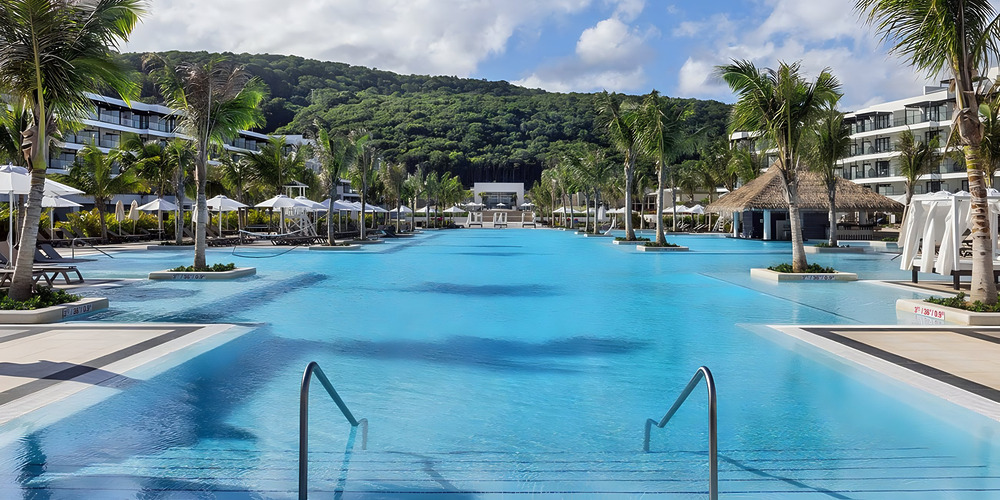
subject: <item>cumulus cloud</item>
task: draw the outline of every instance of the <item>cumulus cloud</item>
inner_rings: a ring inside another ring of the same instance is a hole
[[[901,98],[919,93],[926,78],[879,47],[872,34],[862,26],[853,8],[854,0],[828,0],[824,2],[802,2],[798,0],[766,0],[762,18],[731,19],[718,14],[702,19],[689,19],[679,22],[670,34],[677,38],[692,38],[706,41],[692,47],[690,56],[677,71],[677,94],[694,97],[715,98],[731,102],[734,98],[728,89],[714,74],[715,66],[728,63],[734,59],[749,59],[759,66],[774,67],[778,61],[794,62],[801,61],[806,78],[814,78],[822,69],[829,68],[842,81],[845,95],[841,107],[855,109],[870,103]]]
[[[278,5],[269,0],[158,0],[152,7],[152,12],[136,30],[132,40],[124,49],[133,51],[172,50],[196,50],[293,54],[316,59],[340,61],[406,73],[447,74],[461,76],[471,76],[483,60],[505,51],[508,41],[516,31],[555,16],[577,13],[591,5],[593,0],[520,0],[516,2],[470,2],[463,0],[339,0],[335,2],[309,1]]]
[[[614,91],[633,91],[643,88],[648,80],[644,64],[652,59],[653,52],[648,42],[659,34],[655,27],[644,30],[629,23],[645,9],[645,0],[605,0],[614,7],[613,15],[584,30],[577,41],[575,54],[536,68],[532,74],[513,83],[531,88],[543,88],[547,90],[561,92],[577,91],[582,92],[606,89]]]

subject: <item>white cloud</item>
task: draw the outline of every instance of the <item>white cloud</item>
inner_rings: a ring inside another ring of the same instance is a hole
[[[594,26],[583,31],[576,46],[576,53],[583,62],[589,65],[633,65],[647,50],[644,44],[646,37],[633,28],[615,18],[610,18],[599,22]]]
[[[376,0],[300,1],[277,8],[271,0],[158,0],[125,49],[132,51],[173,50],[197,50],[292,54],[324,60],[333,60],[407,73],[445,74],[467,76],[473,74],[484,59],[504,52],[510,38],[516,31],[556,16],[577,13],[591,4],[593,0],[520,0],[516,2],[470,2],[463,0]]]
[[[617,18],[625,22],[632,22],[638,18],[645,8],[645,0],[604,0],[609,3],[616,4],[614,15]]]
[[[704,19],[690,19],[679,22],[672,32],[673,37],[705,40],[690,47],[690,56],[677,71],[677,95],[720,99],[732,103],[734,97],[726,86],[713,75],[715,66],[728,63],[734,59],[747,59],[762,67],[775,67],[779,61],[792,62],[801,61],[804,75],[812,80],[823,68],[830,68],[843,84],[842,108],[856,109],[868,103],[901,98],[920,93],[925,79],[895,57],[887,56],[868,29],[862,25],[853,9],[854,0],[829,0],[825,2],[803,2],[799,0],[764,0],[765,4],[772,9],[758,18],[730,19],[718,14]]]

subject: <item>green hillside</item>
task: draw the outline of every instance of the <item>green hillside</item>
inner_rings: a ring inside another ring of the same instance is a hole
[[[465,183],[488,180],[534,182],[550,156],[557,156],[575,143],[607,145],[595,122],[594,94],[563,94],[519,87],[509,83],[441,76],[404,75],[340,63],[318,61],[292,56],[169,52],[161,54],[170,61],[204,61],[219,57],[244,66],[268,86],[271,94],[263,106],[268,124],[260,131],[312,135],[318,125],[344,132],[363,127],[372,131],[388,162],[404,162],[411,169],[421,163],[438,172],[449,171],[459,175]],[[724,135],[729,106],[719,102],[684,99],[695,110],[691,128],[703,128],[711,135]],[[136,76],[143,81],[143,101],[159,102],[154,84],[143,75]],[[141,54],[126,54],[121,56],[141,74]]]

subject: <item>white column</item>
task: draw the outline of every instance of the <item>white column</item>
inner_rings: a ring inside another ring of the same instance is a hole
[[[763,231],[763,240],[772,240],[771,227],[772,226],[771,219],[771,210],[764,210]]]
[[[735,237],[739,237],[740,233],[739,228],[742,218],[742,212],[733,212],[733,222],[732,227],[733,231],[732,236]]]

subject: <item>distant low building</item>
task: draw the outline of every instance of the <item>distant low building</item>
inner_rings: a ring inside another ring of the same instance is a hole
[[[497,208],[501,203],[509,208],[516,208],[519,204],[524,202],[524,183],[475,182],[473,187],[474,199],[476,203],[484,204],[486,209],[490,209]]]

